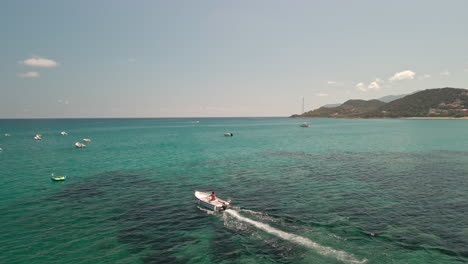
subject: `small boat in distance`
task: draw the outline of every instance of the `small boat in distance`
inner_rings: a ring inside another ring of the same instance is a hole
[[[91,139],[87,138],[84,138],[83,141],[86,142],[91,142]]]
[[[35,140],[42,140],[42,135],[38,134],[37,133],[34,137]]]
[[[201,206],[214,211],[222,211],[228,209],[231,205],[232,201],[225,201],[221,199],[217,198],[213,201],[210,200],[210,193],[195,191],[195,196],[197,199],[197,203]]]
[[[6,133],[5,132],[4,136],[8,137],[12,135],[8,133]]]
[[[308,122],[304,122],[299,126],[304,127],[310,127],[310,124]]]
[[[81,148],[85,148],[86,146],[86,145],[80,142],[76,142],[74,145],[76,146],[74,147]]]
[[[55,176],[53,172],[51,175],[51,180],[54,181],[64,181],[66,178],[66,176]]]
[[[224,132],[224,136],[231,136],[231,138],[234,134],[230,132],[226,132],[225,134]]]
[[[61,135],[68,135],[68,133],[64,131],[60,132]]]

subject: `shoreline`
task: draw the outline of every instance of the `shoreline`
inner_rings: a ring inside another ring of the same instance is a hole
[[[309,118],[328,119],[326,118],[333,119],[382,119],[398,119],[417,120],[467,120],[468,116],[464,116],[466,117],[418,117],[397,117],[393,118],[389,117],[375,117],[371,118],[351,117],[289,117],[292,118]]]

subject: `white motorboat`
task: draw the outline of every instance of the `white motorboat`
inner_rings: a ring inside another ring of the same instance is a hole
[[[35,140],[42,140],[42,135],[38,134],[37,133],[34,137]]]
[[[61,135],[68,135],[68,133],[64,131],[60,132]]]
[[[11,134],[7,133],[3,135],[7,137],[11,136]]]
[[[87,138],[84,138],[83,141],[86,142],[91,142],[91,139]]]
[[[86,146],[86,145],[80,142],[76,142],[74,145],[78,148],[85,148]]]
[[[308,122],[304,122],[299,126],[304,127],[310,127],[310,124]]]
[[[234,134],[230,132],[226,132],[225,134],[224,132],[224,136],[231,136],[231,138]]]
[[[210,193],[195,191],[195,196],[197,199],[197,203],[201,206],[214,211],[222,211],[228,209],[231,205],[232,201],[225,201],[221,199],[217,198],[216,199],[212,201]]]

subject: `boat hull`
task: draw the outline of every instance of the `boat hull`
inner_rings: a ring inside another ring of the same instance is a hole
[[[64,181],[66,178],[66,176],[62,176],[64,177],[51,177],[51,180],[54,181]]]
[[[211,194],[202,192],[196,191],[195,192],[195,196],[197,200],[197,204],[201,205],[200,206],[213,211],[221,211],[225,210],[230,207],[230,202],[228,202],[218,198],[214,201],[210,201],[210,195]]]

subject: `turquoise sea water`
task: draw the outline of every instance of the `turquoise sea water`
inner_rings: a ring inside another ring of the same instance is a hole
[[[438,263],[462,263],[468,260],[468,120],[364,120],[310,119],[311,128],[298,127],[305,120],[282,118],[203,118],[199,119],[75,119],[53,120],[0,120],[0,229],[0,263]],[[212,213],[197,207],[193,197],[194,190],[216,191],[219,197],[234,200],[234,208],[225,213]],[[93,139],[86,149],[77,149],[72,144],[83,138]],[[66,182],[52,182],[49,175],[67,175]],[[43,135],[43,141],[32,140],[36,132]],[[224,132],[234,132],[234,137],[223,137]],[[68,131],[68,136],[59,135],[59,131]]]

